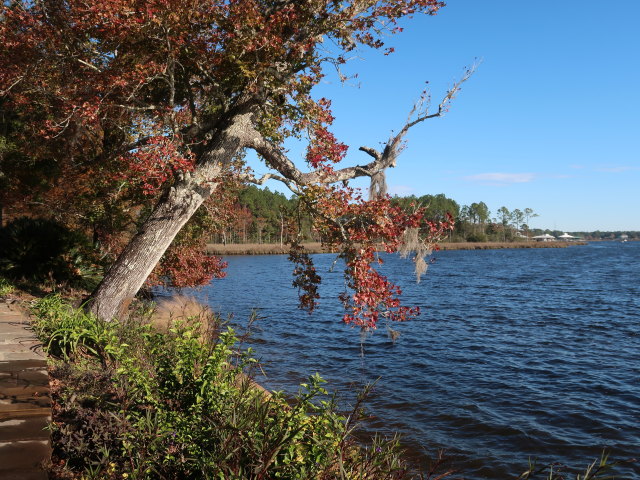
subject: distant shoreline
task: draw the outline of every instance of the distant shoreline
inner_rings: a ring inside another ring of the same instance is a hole
[[[440,250],[476,250],[499,249],[530,248],[563,248],[576,245],[586,245],[585,241],[569,242],[558,241],[550,242],[536,242],[528,241],[526,242],[459,242],[453,243],[445,242],[439,243]],[[248,243],[246,244],[207,244],[207,253],[215,255],[275,255],[288,253],[288,247],[277,244],[266,244]],[[304,243],[305,250],[310,253],[329,253],[324,250],[319,242]]]

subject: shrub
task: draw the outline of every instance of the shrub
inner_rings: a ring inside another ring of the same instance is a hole
[[[467,239],[468,242],[487,242],[488,239],[486,234],[482,233],[473,233],[468,236]]]
[[[89,242],[82,234],[72,231],[52,220],[22,217],[14,220],[0,229],[0,273],[9,279],[20,280],[42,284],[47,281],[89,288],[96,285],[100,277],[100,269],[92,259],[93,251]]]
[[[71,306],[58,295],[52,295],[36,302],[32,308],[38,319],[33,325],[34,330],[43,342],[46,353],[53,356],[67,360],[75,356],[92,356],[101,360],[103,364],[113,355],[116,342],[118,342],[116,324],[101,321],[93,316]]]
[[[232,329],[221,332],[213,343],[202,341],[199,324],[175,321],[167,332],[158,332],[145,324],[133,321],[104,323],[69,306],[59,296],[38,301],[33,309],[36,316],[35,328],[48,352],[68,360],[57,363],[52,375],[57,379],[52,434],[55,456],[51,478],[87,478],[188,479],[215,478],[226,479],[265,478],[300,479],[399,479],[408,477],[408,469],[402,460],[398,439],[386,440],[377,437],[369,448],[361,447],[351,435],[359,406],[348,416],[337,413],[335,398],[328,395],[319,376],[311,376],[294,399],[287,401],[281,393],[267,394],[254,386],[245,372],[255,363],[249,352],[234,351],[235,337]]]
[[[6,279],[2,277],[0,277],[0,297],[4,297],[12,293],[14,293],[13,292],[15,288],[11,282],[10,282]]]

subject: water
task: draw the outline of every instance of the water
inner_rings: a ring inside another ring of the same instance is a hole
[[[603,242],[569,248],[459,251],[439,252],[422,282],[417,285],[409,263],[394,256],[386,256],[385,272],[403,287],[406,304],[419,305],[423,312],[417,320],[392,326],[402,334],[394,345],[383,326],[362,344],[359,331],[341,324],[341,306],[333,297],[344,287],[339,265],[331,273],[332,255],[315,255],[316,266],[323,275],[322,302],[319,311],[311,316],[296,309],[297,297],[291,286],[291,266],[284,256],[229,257],[228,277],[194,294],[224,314],[233,313],[240,324],[255,307],[263,318],[253,336],[252,346],[263,361],[267,377],[258,380],[268,388],[293,392],[308,375],[318,371],[335,391],[349,392],[353,386],[381,377],[367,407],[373,416],[366,428],[385,432],[400,431],[413,456],[425,457],[444,447],[467,479],[512,479],[525,469],[529,458],[536,458],[540,464],[556,461],[582,469],[608,447],[616,460],[640,456],[640,242]],[[620,478],[640,478],[639,463],[619,469]]]

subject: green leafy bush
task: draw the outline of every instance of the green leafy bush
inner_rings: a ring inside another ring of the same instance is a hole
[[[57,362],[53,371],[55,412],[52,430],[55,459],[50,478],[223,479],[395,479],[408,478],[408,469],[402,459],[398,440],[374,439],[371,447],[361,447],[351,435],[359,406],[348,416],[337,412],[335,399],[328,395],[319,376],[311,376],[294,399],[287,401],[281,393],[269,394],[256,387],[245,373],[255,362],[249,352],[235,351],[236,337],[231,329],[220,332],[214,342],[203,341],[199,324],[176,322],[165,334],[155,331],[148,325],[136,321],[103,323],[81,311],[73,309],[57,295],[38,301],[32,309],[36,316],[35,328],[48,352],[66,360]]]
[[[72,231],[52,220],[22,217],[14,220],[0,229],[0,274],[10,279],[38,283],[52,281],[61,284],[91,288],[96,285],[100,278],[100,269],[92,258],[93,250],[87,239],[80,233]]]
[[[12,293],[15,289],[14,285],[6,279],[2,277],[0,277],[0,297],[4,297]]]
[[[63,300],[61,296],[56,294],[37,301],[32,308],[38,319],[33,325],[37,335],[43,340],[45,351],[50,355],[67,360],[74,356],[85,356],[90,355],[103,360],[103,364],[113,352],[113,343],[118,341],[115,324],[101,321],[79,309],[74,308]]]
[[[469,242],[487,242],[488,238],[486,234],[482,233],[475,233],[468,235],[466,240]]]

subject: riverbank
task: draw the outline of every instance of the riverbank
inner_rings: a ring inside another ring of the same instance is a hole
[[[498,249],[531,248],[565,248],[569,246],[581,245],[585,245],[587,242],[563,242],[559,241],[551,242],[538,242],[525,241],[521,242],[443,242],[438,244],[441,250],[475,250]],[[207,253],[215,255],[260,255],[287,254],[289,250],[287,245],[247,243],[248,244],[207,244]],[[322,247],[321,242],[312,242],[304,244],[305,249],[310,253],[328,253]]]

